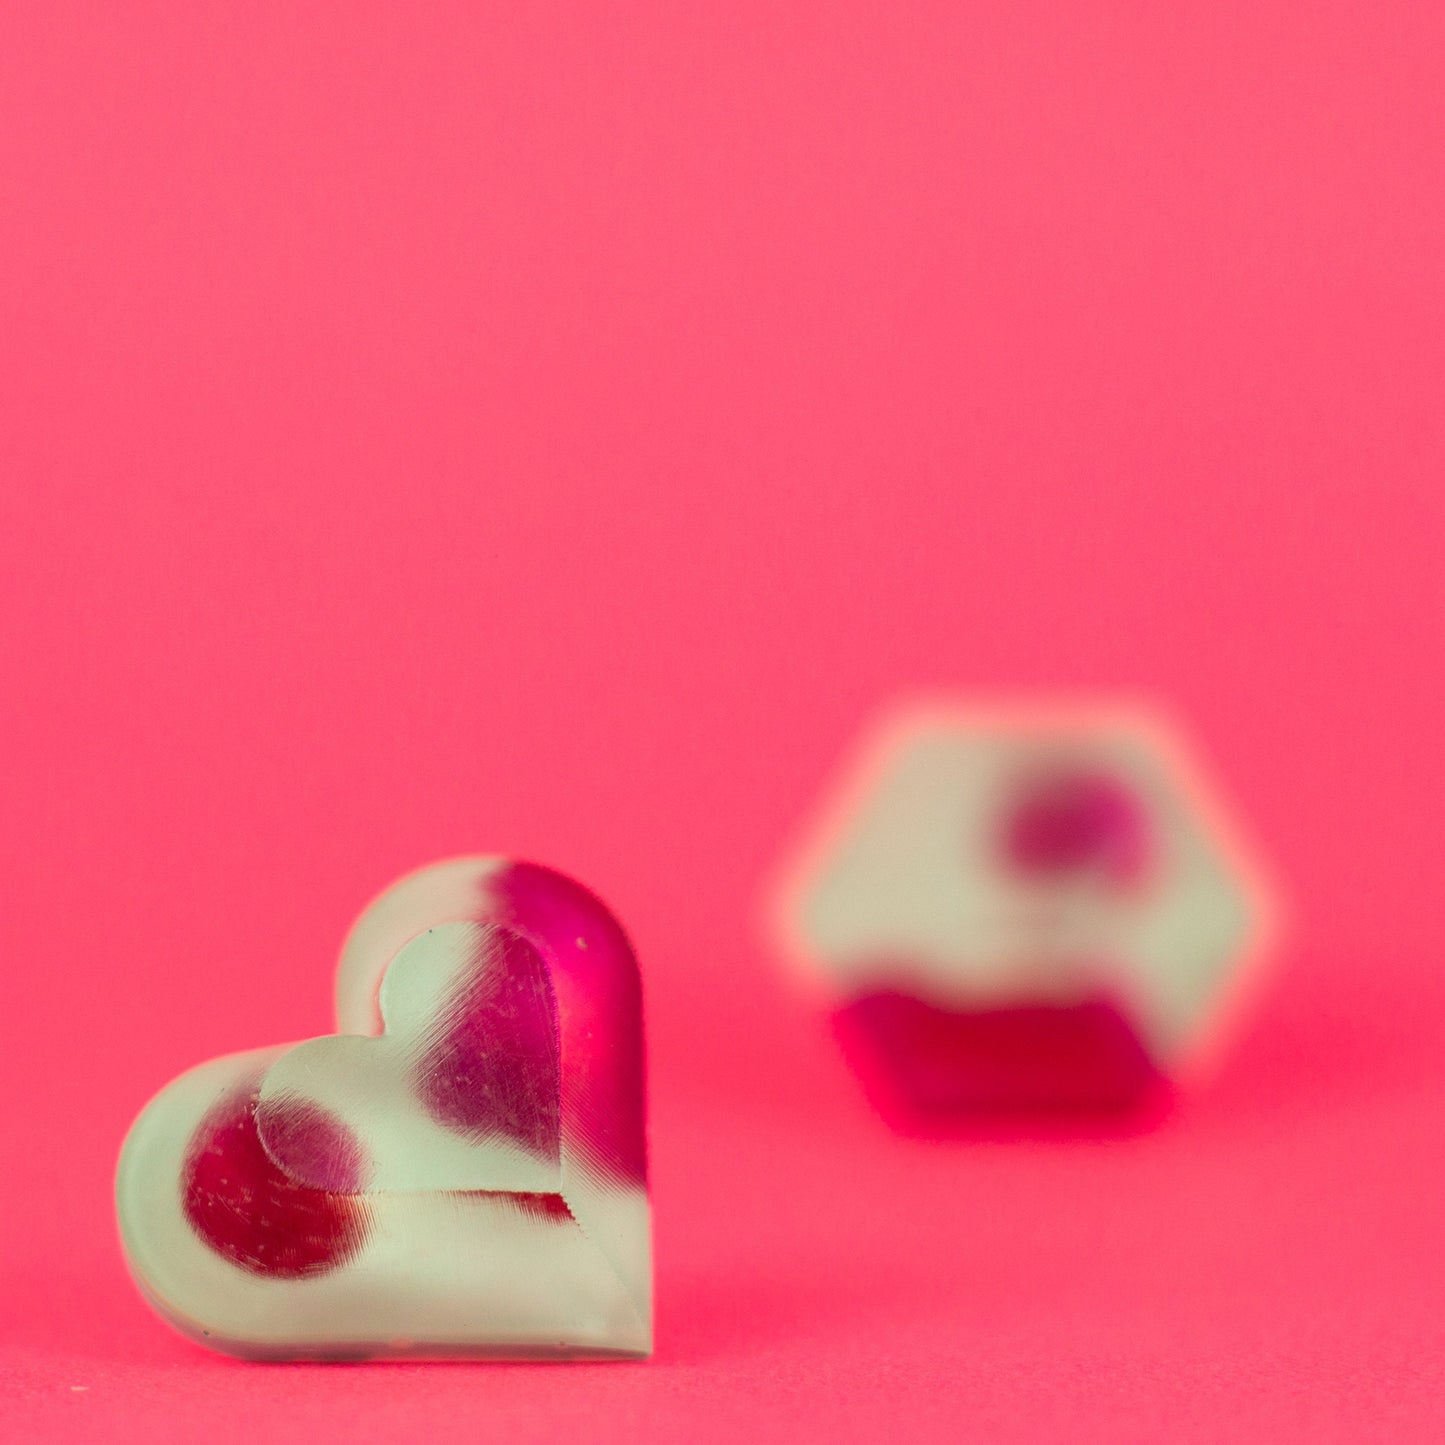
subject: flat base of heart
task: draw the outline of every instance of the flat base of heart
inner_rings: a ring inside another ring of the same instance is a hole
[[[177,1079],[142,1112],[124,1146],[117,1178],[118,1209],[126,1258],[145,1296],[176,1328],[209,1348],[255,1360],[639,1358],[651,1353],[649,1207],[644,1190],[621,1188],[588,1198],[589,1234],[567,1213],[530,1199],[455,1190],[330,1196],[356,1215],[333,1262],[313,1240],[330,1247],[324,1195],[301,1200],[303,1210],[322,1210],[307,1239],[281,1250],[256,1245],[244,1217],[227,1233],[225,1210],[284,1211],[295,1203],[255,1174],[228,1168],[225,1157],[204,1160],[207,1202],[224,1217],[217,1224],[186,1197],[187,1169],[195,1195],[197,1129],[284,1052],[278,1048],[213,1061]],[[642,1286],[622,1282],[614,1264],[619,1245],[642,1266]],[[605,1232],[606,1251],[594,1241]]]

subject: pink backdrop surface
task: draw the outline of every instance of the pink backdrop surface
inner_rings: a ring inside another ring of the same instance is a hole
[[[6,5],[0,25],[0,946],[7,994],[0,1066],[0,1433],[17,1440],[650,1439],[1437,1438],[1442,1416],[1445,1014],[1439,874],[1445,507],[1445,10],[1429,4],[829,4],[777,5]],[[504,850],[564,867],[607,897],[636,937],[649,990],[658,1354],[647,1365],[250,1367],[203,1353],[156,1321],[128,1283],[115,1243],[110,1180],[122,1131],[151,1092],[203,1057],[328,1030],[332,964],[344,927],[375,888],[426,859]],[[1159,1128],[1112,1138],[900,1142],[881,1127],[758,934],[758,890],[863,720],[897,691],[1014,692],[1058,688],[1143,692],[1184,718],[1272,863],[1294,918],[1289,942],[1219,1069]]]

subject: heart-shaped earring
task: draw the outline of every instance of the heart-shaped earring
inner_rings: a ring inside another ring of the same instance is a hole
[[[119,1227],[130,1268],[149,1301],[178,1329],[215,1349],[251,1358],[645,1356],[651,1349],[650,1210],[647,1196],[640,980],[631,947],[616,920],[595,897],[565,876],[532,864],[489,858],[442,862],[403,878],[363,912],[344,945],[337,980],[338,1035],[214,1060],[179,1077],[145,1107],[122,1148],[117,1183]]]

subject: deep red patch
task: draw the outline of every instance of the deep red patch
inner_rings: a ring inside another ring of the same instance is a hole
[[[501,1201],[511,1203],[531,1217],[558,1222],[573,1221],[575,1218],[561,1193],[550,1192],[472,1190],[452,1191],[454,1197],[471,1200]]]
[[[883,992],[854,1000],[835,1015],[837,1034],[873,1098],[891,1115],[930,1125],[969,1114],[1118,1110],[1139,1104],[1160,1084],[1160,1076],[1130,1022],[1111,1000],[1095,998],[1071,1005],[1038,1004],[979,1010],[951,1010],[899,992]]]
[[[180,1185],[185,1218],[209,1248],[244,1270],[272,1279],[304,1279],[328,1272],[353,1257],[365,1241],[370,1221],[364,1198],[297,1185],[275,1165],[263,1147],[256,1126],[260,1078],[241,1084],[214,1105],[197,1127],[183,1163]],[[360,1159],[360,1146],[353,1141],[355,1158]]]
[[[562,1194],[553,1192],[511,1192],[507,1197],[526,1213],[538,1219],[557,1221],[568,1221],[574,1218]]]

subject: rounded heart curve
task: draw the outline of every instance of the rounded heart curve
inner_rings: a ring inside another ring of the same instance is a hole
[[[588,890],[549,869],[499,858],[472,858],[432,865],[400,880],[363,913],[345,943],[338,972],[338,1036],[215,1059],[175,1079],[143,1110],[125,1141],[117,1174],[117,1206],[125,1255],[142,1292],[172,1324],[213,1348],[252,1358],[354,1358],[385,1354],[421,1356],[646,1355],[651,1349],[650,1207],[647,1200],[640,983],[632,949],[616,920]]]

